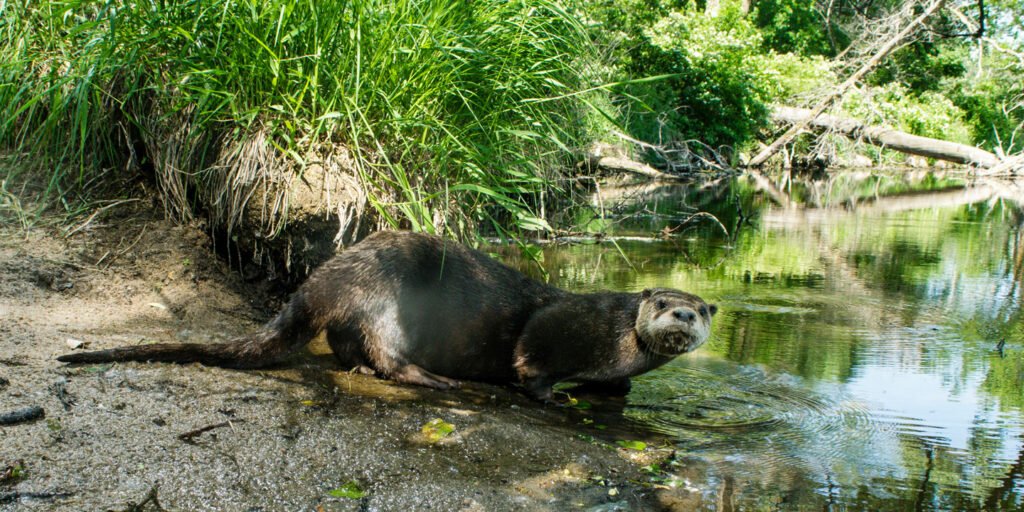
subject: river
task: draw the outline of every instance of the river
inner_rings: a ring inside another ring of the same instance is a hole
[[[544,245],[543,262],[551,283],[577,291],[608,289],[632,291],[663,285],[694,292],[719,306],[710,341],[703,347],[635,380],[623,415],[638,428],[666,435],[680,453],[708,460],[713,468],[706,481],[689,483],[719,495],[706,501],[743,510],[1021,510],[1024,506],[1024,360],[1021,282],[1024,277],[1024,210],[1015,184],[924,172],[901,174],[846,172],[807,177],[748,176],[684,185],[605,187],[591,199],[596,213],[580,222],[582,229],[609,233],[606,242]]]

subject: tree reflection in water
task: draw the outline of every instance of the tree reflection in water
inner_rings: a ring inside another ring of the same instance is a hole
[[[1024,184],[926,172],[912,174],[832,173],[815,179],[758,175],[691,184],[602,187],[594,201],[595,219],[580,213],[580,226],[616,235],[629,264],[608,244],[546,247],[545,263],[554,284],[580,290],[607,288],[631,290],[663,285],[691,290],[720,305],[712,340],[706,348],[638,379],[625,414],[639,424],[675,438],[679,449],[707,458],[731,482],[719,502],[741,509],[806,507],[875,510],[1018,510],[1024,507],[1022,464],[1024,460],[1024,314],[1021,307],[1021,282],[1024,277]],[[718,226],[706,221],[672,231],[694,211],[709,211],[731,230],[727,238]],[[642,242],[630,237],[672,230],[668,240]]]

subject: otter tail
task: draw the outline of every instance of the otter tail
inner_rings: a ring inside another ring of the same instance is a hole
[[[199,363],[205,365],[241,369],[265,367],[280,361],[306,344],[322,329],[322,325],[312,321],[304,312],[302,297],[297,294],[285,307],[279,315],[256,334],[221,343],[165,343],[68,354],[57,357],[58,361],[69,363],[94,363],[133,361],[148,362]]]
[[[263,366],[241,358],[242,348],[249,341],[245,338],[230,342],[205,344],[195,343],[167,343],[116,348],[112,349],[68,354],[57,357],[58,361],[69,363],[96,363],[129,361],[190,363],[197,362],[205,365],[232,368],[241,368]]]

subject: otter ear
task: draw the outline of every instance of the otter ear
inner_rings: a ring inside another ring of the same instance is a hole
[[[641,300],[644,300],[648,298],[653,294],[653,290],[651,289],[646,289],[641,292],[640,291],[640,296]]]
[[[711,316],[714,316],[718,310],[717,306],[713,304],[709,304],[708,306],[708,310],[709,310]]]

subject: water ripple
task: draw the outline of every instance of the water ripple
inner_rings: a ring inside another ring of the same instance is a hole
[[[728,453],[762,467],[789,467],[818,470],[848,466],[851,458],[864,462],[878,446],[879,440],[891,437],[887,424],[878,421],[864,404],[851,400],[844,400],[841,393],[817,393],[799,379],[791,376],[768,375],[757,369],[723,362],[696,359],[638,379],[630,398],[629,417],[649,429],[672,436],[688,448],[713,452]]]

